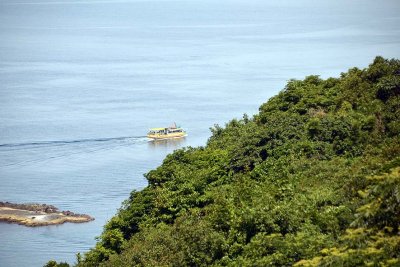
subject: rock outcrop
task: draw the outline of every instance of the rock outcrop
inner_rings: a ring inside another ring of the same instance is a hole
[[[0,221],[12,223],[16,223],[27,226],[39,226],[54,225],[61,224],[67,222],[79,223],[88,222],[94,220],[94,218],[88,215],[84,214],[77,214],[70,211],[59,211],[56,207],[52,205],[32,203],[26,204],[18,204],[7,202],[0,202]]]

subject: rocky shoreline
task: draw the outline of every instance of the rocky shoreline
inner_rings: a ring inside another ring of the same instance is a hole
[[[39,226],[56,225],[66,223],[64,222],[80,223],[92,221],[95,219],[89,215],[83,214],[79,214],[69,211],[59,211],[56,207],[52,205],[32,203],[24,204],[18,204],[7,202],[0,202],[0,221],[19,224],[27,226]]]

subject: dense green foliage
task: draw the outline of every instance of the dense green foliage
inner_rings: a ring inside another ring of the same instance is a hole
[[[224,127],[216,126],[211,129],[212,135],[205,147],[180,149],[165,158],[163,165],[145,175],[150,185],[142,191],[131,193],[116,216],[108,222],[95,248],[78,259],[78,266],[319,266],[399,266],[400,240],[400,61],[377,57],[369,67],[362,70],[353,68],[339,78],[321,79],[317,76],[309,76],[302,80],[290,80],[284,90],[260,107],[260,112],[252,118],[245,116],[240,120],[232,120]]]

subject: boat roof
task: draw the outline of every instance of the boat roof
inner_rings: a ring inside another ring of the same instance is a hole
[[[163,127],[161,128],[150,128],[150,131],[159,131],[167,129],[165,128],[170,129],[183,129],[181,128],[175,128],[167,127]]]

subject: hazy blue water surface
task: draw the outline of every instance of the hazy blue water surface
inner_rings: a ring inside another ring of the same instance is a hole
[[[283,88],[287,80],[317,73],[323,77],[336,75],[352,66],[366,67],[376,55],[400,58],[400,6],[397,1],[332,1],[328,4],[315,1],[162,0],[103,1],[76,0],[1,0],[0,5],[0,201],[46,203],[81,213],[88,213],[96,218],[95,222],[35,228],[0,223],[0,266],[41,266],[50,259],[74,262],[76,252],[83,252],[92,247],[104,224],[116,211],[132,189],[140,189],[148,185],[142,175],[160,164],[165,155],[180,147],[204,145],[209,135],[209,127],[216,123],[221,124],[244,113],[255,114],[259,105]],[[174,121],[185,127],[190,134],[185,140],[150,144],[144,137],[148,128],[168,125]]]

